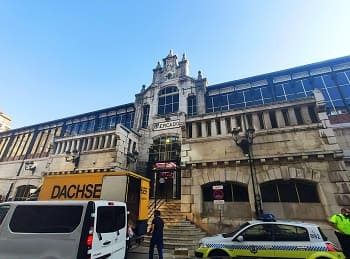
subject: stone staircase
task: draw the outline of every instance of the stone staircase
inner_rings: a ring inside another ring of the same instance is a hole
[[[194,251],[198,244],[199,239],[205,236],[207,234],[199,228],[184,217],[180,209],[181,204],[179,200],[173,200],[169,201],[161,200],[157,200],[157,209],[161,212],[161,216],[165,223],[163,235],[164,243],[164,253],[173,255],[173,258],[188,258],[194,256]],[[149,217],[148,226],[150,226],[153,218],[153,214],[155,207],[154,200],[151,200],[149,207]],[[150,240],[151,236],[145,236],[143,246],[149,247]]]

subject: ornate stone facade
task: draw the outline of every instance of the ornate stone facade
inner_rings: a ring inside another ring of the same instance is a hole
[[[181,210],[186,217],[210,232],[217,232],[255,217],[257,198],[265,213],[273,213],[279,218],[285,218],[312,221],[324,221],[341,206],[350,206],[350,190],[348,165],[349,127],[345,122],[336,126],[330,122],[333,113],[348,114],[349,105],[339,105],[340,101],[324,95],[336,90],[341,91],[350,87],[350,56],[259,76],[209,86],[200,71],[195,79],[189,75],[189,62],[185,54],[180,59],[171,51],[153,70],[152,83],[148,86],[142,86],[141,91],[136,94],[134,103],[114,107],[18,129],[6,131],[0,134],[0,193],[3,199],[23,199],[40,186],[41,175],[124,170],[132,170],[152,179],[152,197],[181,199]],[[240,138],[251,128],[255,128],[255,133],[249,156],[233,141],[232,130],[238,129]],[[223,189],[219,200],[212,196],[215,188]],[[342,102],[346,103],[350,96],[344,92]]]

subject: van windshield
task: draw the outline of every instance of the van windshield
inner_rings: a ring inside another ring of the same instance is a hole
[[[14,232],[27,233],[69,233],[74,231],[80,223],[82,216],[83,210],[83,206],[79,205],[62,205],[58,206],[50,205],[21,205],[16,207],[9,225],[10,229]]]
[[[0,226],[7,213],[10,208],[10,205],[0,205]]]

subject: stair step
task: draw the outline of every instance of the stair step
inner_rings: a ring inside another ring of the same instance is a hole
[[[157,200],[157,210],[161,211],[161,216],[165,223],[163,236],[164,244],[164,248],[168,250],[173,252],[173,258],[181,259],[188,258],[194,255],[194,251],[197,246],[200,239],[207,234],[191,222],[187,220],[185,215],[181,211],[181,201],[174,200],[166,202],[165,200]],[[155,209],[154,205],[154,201],[151,200],[148,213],[149,217],[148,224],[150,225],[153,219],[153,214]],[[142,245],[148,247],[150,242],[150,236],[145,236],[144,241]],[[183,254],[181,253],[183,250]]]

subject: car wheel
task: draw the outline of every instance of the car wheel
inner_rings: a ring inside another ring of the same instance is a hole
[[[221,250],[216,250],[212,251],[209,255],[209,258],[216,259],[225,259],[230,258],[228,254],[225,252]]]

